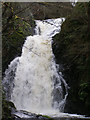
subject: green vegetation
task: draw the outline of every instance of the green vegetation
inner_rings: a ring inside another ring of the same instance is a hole
[[[15,57],[20,56],[21,52],[22,46],[27,36],[31,35],[33,32],[34,22],[32,19],[31,23],[32,24],[30,24],[22,18],[18,17],[16,13],[15,15],[15,10],[13,8],[10,3],[3,3],[3,12],[2,21],[3,25],[2,42],[3,46],[2,47],[2,53],[3,53],[2,57],[3,73],[12,59],[13,60]]]
[[[90,59],[89,52],[90,54],[89,45],[90,45],[89,38],[90,28],[89,30],[90,20],[90,13],[89,15],[90,2],[88,3],[77,3],[77,4],[73,10],[72,14],[65,19],[67,20],[63,23],[61,33],[55,36],[54,38],[53,49],[56,57],[57,63],[61,63],[64,65],[64,69],[63,74],[65,74],[67,82],[68,83],[70,87],[67,106],[69,108],[67,108],[69,112],[83,114],[90,114],[90,111],[88,111],[90,108],[90,94],[89,96],[90,90],[90,79],[89,81],[90,75]]]
[[[43,115],[41,116],[49,119],[47,120],[55,120],[49,116],[45,115]]]
[[[14,120],[15,119],[11,114],[12,108],[16,109],[15,108],[15,107],[13,103],[9,101],[3,100],[2,103],[2,120]]]
[[[15,119],[14,116],[11,115],[11,112],[13,108],[15,110],[16,109],[13,103],[9,101],[8,102],[5,98],[5,93],[3,91],[2,96],[2,119],[0,120],[14,120]]]
[[[55,120],[49,116],[40,114],[39,113],[36,117],[38,118],[39,117],[47,118],[49,120]]]

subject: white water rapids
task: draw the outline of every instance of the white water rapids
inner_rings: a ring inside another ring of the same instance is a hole
[[[5,84],[10,87],[5,88],[7,91],[7,95],[9,99],[13,102],[18,110],[25,110],[33,113],[44,114],[42,113],[47,114],[63,112],[67,96],[68,95],[67,88],[68,87],[64,79],[63,78],[61,72],[60,74],[58,70],[59,66],[55,63],[54,56],[54,55],[52,51],[52,37],[56,34],[60,32],[62,21],[63,23],[64,19],[59,18],[57,19],[50,19],[42,21],[36,20],[36,25],[35,32],[36,34],[32,36],[28,36],[24,44],[22,49],[22,53],[20,57],[14,59],[9,66],[8,70],[6,70],[6,76],[4,79],[4,84]],[[65,92],[62,86],[63,83],[65,90]]]

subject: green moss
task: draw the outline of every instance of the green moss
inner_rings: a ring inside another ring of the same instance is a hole
[[[55,120],[49,116],[45,115],[43,115],[41,116],[49,119],[47,120]]]
[[[41,117],[40,116],[48,119],[49,120],[55,120],[49,116],[40,114],[38,114],[37,117]]]
[[[11,111],[13,107],[15,110],[15,107],[13,103],[9,101],[5,100],[3,100],[2,103],[2,120],[14,120],[14,118],[11,114]]]
[[[80,98],[83,102],[86,101],[84,100],[88,98],[90,90],[90,84],[88,83],[84,83],[86,82],[80,84],[79,96]]]

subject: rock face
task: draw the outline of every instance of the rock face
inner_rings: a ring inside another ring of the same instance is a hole
[[[54,53],[56,57],[56,61],[59,65],[61,62],[62,66],[63,64],[64,70],[62,68],[62,71],[68,84],[70,88],[69,90],[69,94],[65,110],[65,112],[73,113],[84,114],[90,115],[90,111],[88,111],[90,108],[90,95],[89,97],[90,89],[90,83],[89,76],[90,78],[89,70],[90,66],[89,47],[89,32],[90,30],[88,26],[89,26],[90,22],[89,20],[90,16],[89,12],[90,2],[88,3],[78,3],[73,10],[72,15],[68,17],[67,18],[65,22],[63,23],[61,33],[60,33],[54,37],[53,48]]]
[[[36,3],[38,2],[34,3],[36,2],[29,3],[31,2],[27,3],[28,2],[24,3],[11,3],[11,4],[15,10],[16,11],[18,11],[19,8],[20,12],[16,12],[18,13],[17,15],[21,17],[24,17],[27,21],[28,19],[28,22],[31,17],[31,15],[32,15],[34,19],[40,19],[38,20],[48,19],[52,18],[65,17],[71,13],[72,9],[72,5],[70,3],[66,2],[67,3],[63,2],[42,2],[38,3],[40,2]]]

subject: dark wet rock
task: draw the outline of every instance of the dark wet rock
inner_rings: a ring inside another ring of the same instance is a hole
[[[60,69],[61,72],[63,73],[64,77],[70,88],[69,91],[69,93],[67,101],[65,108],[65,112],[79,114],[83,114],[90,115],[90,110],[89,112],[90,106],[90,94],[89,96],[90,90],[90,68],[90,55],[89,57],[90,51],[88,47],[90,43],[89,44],[90,32],[89,26],[90,22],[90,12],[88,12],[90,7],[90,2],[88,3],[77,3],[77,4],[73,10],[71,15],[67,17],[65,21],[62,26],[61,32],[54,37],[53,47],[53,51],[55,55],[56,59],[56,61],[58,64],[62,64],[64,69]]]
[[[30,3],[24,2],[25,3],[18,2],[20,3],[11,3],[13,7],[16,11],[14,11],[19,13],[17,15],[21,17],[23,17],[27,20],[28,20],[29,23],[31,16],[35,19],[43,20],[44,19],[56,18],[61,17],[65,17],[71,13],[73,7],[72,6],[69,2],[41,2],[43,3],[39,2],[28,2]],[[18,8],[19,10],[22,12],[18,12]]]
[[[61,116],[63,115],[57,117],[53,116],[55,117],[51,116],[53,117],[50,116],[38,114],[31,113],[26,111],[20,110],[15,110],[12,114],[12,115],[15,119],[16,120],[86,120],[90,119],[90,118],[86,118],[83,116],[79,117],[81,116],[76,116],[72,115],[70,116],[69,114],[65,115]]]
[[[13,110],[12,115],[15,119],[16,120],[53,120],[51,117],[39,114],[37,114],[29,112],[22,110],[15,110],[14,108],[14,112]]]

